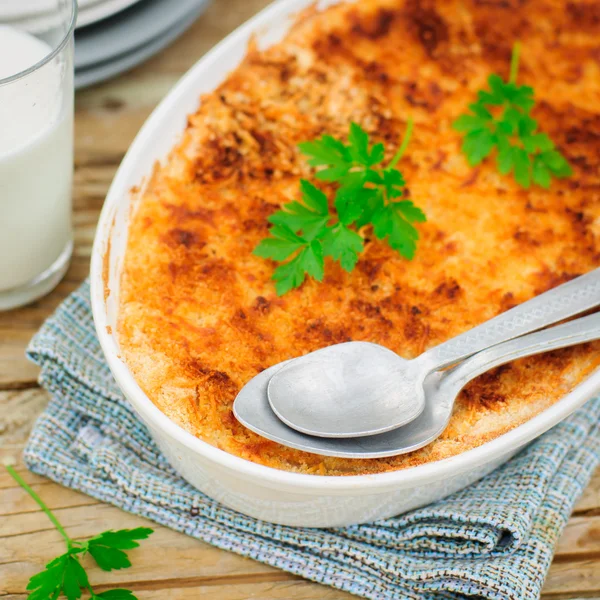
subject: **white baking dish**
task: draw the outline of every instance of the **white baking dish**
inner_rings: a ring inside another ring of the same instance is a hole
[[[91,271],[93,313],[100,342],[114,376],[126,397],[149,428],[157,443],[176,470],[194,486],[209,496],[238,511],[268,521],[297,526],[320,527],[340,526],[390,517],[437,500],[468,485],[505,462],[523,446],[563,419],[582,404],[600,388],[600,370],[591,376],[574,391],[540,415],[506,434],[484,445],[451,458],[400,471],[381,474],[343,477],[319,476],[290,473],[255,464],[224,452],[192,436],[166,417],[144,394],[119,356],[116,323],[121,267],[126,244],[132,187],[142,185],[156,161],[165,158],[185,127],[187,115],[197,109],[199,95],[214,89],[243,58],[250,37],[255,33],[262,47],[281,39],[296,12],[311,4],[311,0],[278,0],[233,33],[199,61],[162,102],[144,125],[128,152],[113,182],[101,215],[93,251]],[[105,299],[105,270],[110,292]]]

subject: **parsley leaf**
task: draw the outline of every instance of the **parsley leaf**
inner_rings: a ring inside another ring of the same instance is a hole
[[[109,590],[97,594],[93,593],[92,596],[92,600],[102,599],[105,600],[137,600],[135,595],[129,590],[118,588]]]
[[[314,239],[327,223],[330,217],[329,212],[328,201],[326,195],[311,183],[305,180],[301,180],[300,184],[302,196],[302,202],[293,201],[284,205],[283,210],[278,211],[272,215],[268,219],[273,225],[284,226],[293,232],[302,231],[304,237],[310,240]]]
[[[102,599],[105,600],[137,600],[135,595],[129,590],[118,588],[109,590],[96,594],[94,593],[92,596],[92,600]]]
[[[364,240],[358,230],[372,224],[377,238],[384,239],[406,259],[414,256],[419,235],[413,223],[426,221],[424,214],[409,200],[396,200],[405,196],[405,178],[395,167],[408,146],[413,122],[409,120],[402,144],[387,167],[380,166],[385,157],[385,149],[382,143],[370,144],[368,133],[355,123],[351,123],[347,144],[329,135],[323,135],[319,139],[299,144],[299,148],[308,158],[308,164],[316,169],[315,180],[337,184],[333,204],[335,212],[331,210],[326,194],[307,180],[300,180],[301,200],[287,203],[267,219],[273,226],[270,230],[270,237],[262,240],[254,250],[255,255],[282,263],[273,273],[277,293],[281,295],[301,285],[308,275],[321,282],[324,276],[325,256],[338,261],[343,269],[350,272],[354,269],[364,248]]]
[[[529,115],[535,105],[534,90],[529,86],[516,84],[519,61],[520,46],[517,42],[513,49],[509,81],[505,82],[499,75],[491,74],[488,78],[489,89],[479,91],[476,102],[469,105],[470,113],[459,116],[453,123],[453,128],[464,135],[462,146],[462,150],[471,166],[478,165],[487,158],[496,150],[496,160],[498,171],[505,176],[511,172],[518,184],[525,188],[529,188],[532,182],[547,189],[551,184],[552,177],[562,178],[571,176],[573,172],[566,160],[555,147],[548,135],[537,131],[538,122]],[[497,106],[502,108],[499,115]]]
[[[115,570],[130,567],[131,563],[123,550],[132,549],[139,546],[138,540],[146,539],[153,531],[152,529],[140,527],[135,529],[127,529],[115,531],[106,531],[88,540],[84,546],[84,550],[88,552],[94,559],[100,568],[106,571]]]
[[[418,232],[412,223],[425,221],[425,214],[409,200],[403,201],[395,202],[383,206],[373,215],[373,230],[378,240],[387,238],[388,244],[407,259],[412,259],[416,251],[416,244],[419,238]]]
[[[279,261],[283,261],[295,254],[293,258],[276,269],[273,275],[278,295],[282,295],[303,283],[307,274],[322,282],[324,274],[324,261],[322,243],[317,239],[327,228],[327,223],[330,219],[328,202],[326,195],[308,181],[301,180],[302,203],[295,201],[285,204],[283,208],[269,217],[269,221],[274,225],[270,231],[271,237],[263,239],[254,250],[254,255]]]
[[[335,225],[327,229],[322,238],[323,250],[325,255],[330,256],[335,260],[339,260],[342,268],[350,273],[354,268],[364,247],[364,240],[359,234],[348,228],[343,222]]]
[[[276,283],[276,290],[279,295],[283,295],[292,289],[300,286],[303,282],[307,274],[312,276],[318,281],[322,281],[324,274],[324,263],[323,250],[321,244],[317,239],[310,242],[307,241],[304,248],[292,260],[279,266],[274,272],[273,277]]]
[[[270,258],[277,261],[283,261],[305,245],[305,240],[301,237],[295,234],[287,225],[282,224],[271,228],[270,232],[273,237],[263,239],[254,251],[255,255],[265,258]]]
[[[31,577],[26,589],[30,592],[27,600],[57,600],[62,594],[69,600],[78,600],[82,595],[82,590],[88,590],[92,599],[115,600],[138,600],[132,591],[121,589],[115,589],[96,594],[90,583],[86,572],[79,559],[88,552],[103,570],[109,570],[129,567],[131,564],[124,550],[129,550],[139,546],[138,540],[146,539],[154,530],[142,527],[138,528],[104,532],[85,542],[80,542],[70,538],[56,517],[39,496],[10,465],[5,468],[19,485],[25,490],[47,515],[65,541],[67,548],[66,552],[49,562],[43,571]]]
[[[328,169],[320,171],[316,176],[319,179],[326,181],[333,181],[347,174],[352,165],[351,160],[346,146],[340,141],[328,135],[323,135],[320,139],[312,142],[306,142],[299,144],[300,150],[309,157],[308,165],[316,167],[327,165]]]
[[[83,551],[80,549],[70,549],[68,552],[47,563],[45,570],[31,577],[26,589],[31,591],[27,600],[45,600],[49,598],[58,598],[62,592],[70,600],[78,600],[81,596],[81,588],[87,588],[89,584],[86,572],[74,555]]]

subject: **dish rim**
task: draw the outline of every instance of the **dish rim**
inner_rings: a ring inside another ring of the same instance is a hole
[[[317,491],[329,494],[340,494],[350,492],[366,495],[390,489],[399,489],[443,479],[477,467],[509,453],[531,441],[564,419],[600,389],[600,367],[564,397],[539,414],[496,438],[454,456],[404,469],[372,474],[348,475],[315,475],[277,469],[256,463],[215,447],[188,432],[164,414],[141,389],[127,366],[119,357],[119,350],[116,342],[117,328],[109,319],[105,296],[105,280],[110,279],[105,273],[105,255],[110,252],[117,206],[127,196],[130,207],[133,186],[143,187],[145,182],[129,180],[137,165],[147,162],[146,178],[151,171],[154,163],[165,159],[165,155],[156,156],[152,142],[164,119],[178,119],[175,106],[185,98],[193,96],[197,104],[200,98],[195,86],[203,74],[218,66],[219,57],[244,45],[254,32],[260,36],[264,30],[276,27],[277,20],[288,19],[298,11],[312,4],[312,0],[276,0],[235,30],[199,59],[175,85],[153,111],[139,131],[124,157],[109,189],[99,220],[92,251],[90,279],[92,309],[98,339],[115,380],[128,400],[152,429],[178,441],[196,454],[247,479],[256,479],[263,483],[309,493]],[[349,0],[329,0],[318,4],[324,6]],[[122,226],[125,230],[129,222],[128,217]]]

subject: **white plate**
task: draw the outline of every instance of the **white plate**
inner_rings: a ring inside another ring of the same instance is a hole
[[[132,6],[141,0],[102,0],[98,1],[90,0],[93,2],[88,6],[84,7],[80,7],[77,24],[77,28],[79,28],[87,26],[112,16]],[[168,0],[170,3],[174,0]],[[179,3],[179,0],[174,1]]]
[[[181,20],[171,25],[166,33],[147,44],[143,45],[131,52],[108,61],[88,68],[75,70],[75,89],[81,89],[106,80],[122,73],[140,64],[166,47],[187,30],[195,21],[200,13],[204,11],[210,0],[195,0],[195,7],[193,11]]]
[[[438,500],[472,483],[493,470],[510,458],[523,446],[565,418],[600,389],[600,370],[596,372],[564,398],[533,419],[488,443],[448,459],[398,471],[371,475],[340,477],[299,474],[266,467],[227,453],[191,435],[166,417],[143,392],[119,355],[116,323],[121,269],[126,245],[130,212],[131,189],[146,182],[156,161],[165,159],[185,128],[187,115],[197,109],[199,97],[219,85],[244,57],[249,40],[255,35],[262,47],[284,36],[293,14],[311,4],[311,0],[278,0],[223,41],[197,63],[161,103],[142,128],[129,150],[114,179],[102,211],[93,249],[91,270],[92,304],[97,333],[108,363],[118,384],[140,417],[148,426],[156,442],[175,469],[194,486],[209,496],[236,510],[260,519],[294,526],[333,527],[391,517]]]
[[[181,34],[181,22],[193,20],[206,8],[207,0],[179,0],[175,3],[170,0],[146,0],[119,15],[78,31],[75,36],[75,72],[104,64],[121,58],[125,60],[127,55],[163,37],[173,39],[173,29],[178,28]]]
[[[0,21],[12,21],[44,15],[56,10],[57,4],[56,0],[23,0],[19,1],[13,0],[0,0]],[[93,6],[111,0],[78,0],[79,11],[85,10]]]
[[[21,9],[23,3],[11,5],[16,0],[0,0],[0,22],[6,22],[34,33],[46,31],[56,23],[55,4],[46,0],[34,0],[35,5],[31,6],[27,4]],[[142,0],[80,0],[78,4],[79,8],[76,28],[80,29],[113,16],[131,7]],[[167,0],[165,1],[178,3],[180,0]],[[45,10],[36,10],[41,8]]]

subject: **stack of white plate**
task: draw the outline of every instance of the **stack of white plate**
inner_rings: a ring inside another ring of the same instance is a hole
[[[75,38],[75,86],[79,89],[110,78],[135,66],[160,51],[184,32],[206,8],[210,0],[79,0],[79,13]],[[55,0],[27,0],[23,3],[12,0],[0,0],[0,22],[22,26],[31,31],[41,31],[52,18],[52,9],[56,5]]]

